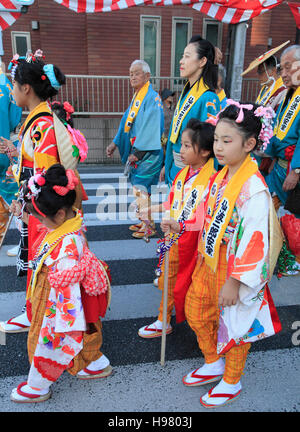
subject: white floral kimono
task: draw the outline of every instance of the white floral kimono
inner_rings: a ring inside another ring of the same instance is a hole
[[[39,388],[47,388],[55,381],[70,364],[72,360],[83,348],[83,334],[86,329],[86,322],[81,297],[80,284],[77,282],[63,288],[55,289],[51,286],[44,317],[33,359],[28,377],[28,386]],[[81,232],[66,235],[45,260],[44,263],[52,272],[56,272],[71,269],[77,265],[82,256],[85,240]]]
[[[282,329],[267,283],[269,279],[269,217],[270,197],[268,188],[259,172],[256,172],[244,183],[236,201],[233,213],[222,241],[227,243],[227,278],[231,277],[240,281],[239,295],[237,303],[229,307],[224,307],[220,310],[217,348],[217,352],[224,355],[232,346],[255,341],[273,335]]]

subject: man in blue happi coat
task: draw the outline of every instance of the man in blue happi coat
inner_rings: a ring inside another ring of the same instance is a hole
[[[164,128],[164,117],[162,103],[160,97],[156,91],[154,91],[150,83],[150,67],[144,60],[135,60],[130,67],[130,82],[135,92],[132,100],[128,108],[122,117],[118,131],[112,143],[107,147],[106,152],[107,156],[111,157],[116,148],[118,147],[122,161],[126,166],[133,189],[134,193],[137,198],[138,209],[145,206],[150,206],[150,201],[151,187],[158,184],[160,172],[163,164],[163,151],[161,143],[161,139]],[[129,229],[134,232],[132,237],[139,238],[143,238],[146,232],[147,237],[155,235],[155,226],[153,221],[150,221],[149,227],[143,222],[139,224],[130,225]]]

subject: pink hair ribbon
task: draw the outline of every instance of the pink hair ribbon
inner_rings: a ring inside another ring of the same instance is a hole
[[[243,109],[251,110],[253,109],[253,105],[251,104],[240,104],[240,103],[236,101],[231,99],[227,99],[227,105],[233,105],[239,108],[239,113],[237,119],[235,120],[237,123],[241,123],[244,119],[244,114]]]
[[[68,183],[67,186],[63,186],[57,185],[53,186],[54,191],[59,195],[61,196],[65,196],[69,191],[74,190],[77,185],[78,185],[79,181],[75,174],[73,170],[67,168],[66,173],[68,179]]]

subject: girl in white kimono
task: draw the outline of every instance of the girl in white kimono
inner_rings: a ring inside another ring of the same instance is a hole
[[[249,348],[252,342],[274,334],[280,330],[281,326],[268,289],[267,283],[270,278],[269,251],[269,215],[271,200],[267,185],[259,171],[256,161],[250,156],[250,152],[255,148],[259,140],[265,140],[271,128],[273,109],[240,104],[234,101],[228,100],[228,107],[219,114],[215,131],[214,152],[218,162],[225,167],[212,177],[203,198],[204,220],[202,233],[199,238],[199,255],[185,303],[185,313],[189,324],[196,334],[199,346],[204,356],[205,362],[203,366],[185,375],[182,382],[187,386],[198,386],[217,381],[221,381],[201,397],[200,402],[206,408],[222,406],[238,397],[242,387],[240,381]]]

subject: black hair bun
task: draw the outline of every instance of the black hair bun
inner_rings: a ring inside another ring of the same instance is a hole
[[[58,91],[52,86],[50,81],[42,68],[46,65],[43,61],[39,59],[32,62],[28,62],[24,59],[20,59],[18,62],[18,66],[16,70],[15,77],[15,81],[21,85],[25,84],[29,84],[33,89],[36,94],[41,100],[45,101],[53,96],[57,95]],[[65,76],[58,67],[54,65],[53,69],[55,76],[57,80],[60,85],[64,85],[66,81],[66,77]]]
[[[256,139],[258,145],[258,139],[262,126],[261,118],[255,115],[255,110],[260,106],[254,103],[244,102],[240,102],[240,104],[245,105],[251,104],[254,108],[250,109],[243,108],[244,117],[242,122],[238,123],[236,121],[240,112],[240,108],[234,105],[228,105],[224,110],[220,112],[219,116],[219,120],[226,119],[233,121],[237,127],[241,130],[243,134],[245,139],[252,137]]]
[[[64,166],[60,164],[53,164],[47,171],[45,175],[46,185],[48,185],[53,188],[53,186],[57,185],[60,186],[65,186],[68,184],[68,180]]]

